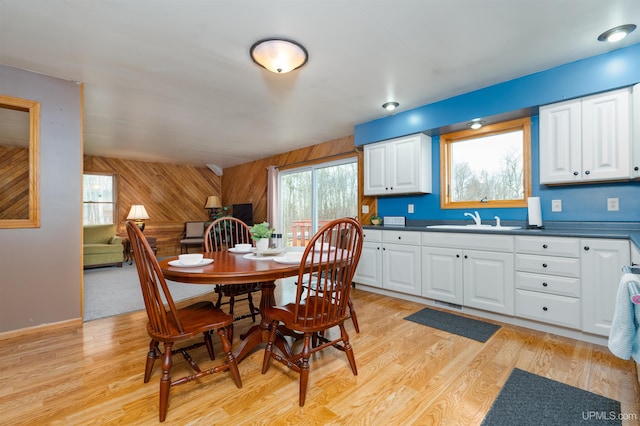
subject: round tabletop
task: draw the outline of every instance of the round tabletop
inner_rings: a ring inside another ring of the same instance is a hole
[[[300,265],[296,263],[278,263],[271,257],[252,259],[245,258],[245,254],[225,251],[203,253],[205,258],[214,260],[211,264],[202,266],[188,267],[178,267],[169,265],[169,262],[177,260],[178,256],[158,261],[166,280],[196,284],[236,284],[273,281],[283,278],[294,276],[298,274]]]

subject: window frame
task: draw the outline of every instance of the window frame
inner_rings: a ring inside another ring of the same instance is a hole
[[[525,117],[484,126],[478,130],[467,129],[440,135],[440,173],[441,209],[461,209],[502,208],[519,208],[527,206],[527,198],[531,196],[531,117]],[[483,137],[502,134],[520,129],[523,133],[522,162],[523,190],[523,198],[518,200],[452,201],[450,196],[451,168],[451,147],[453,143]]]
[[[85,205],[90,204],[113,204],[113,209],[112,222],[109,224],[117,224],[117,175],[113,173],[87,172],[83,172],[83,183],[82,206],[83,226],[89,225],[84,222]],[[85,175],[104,176],[110,176],[112,179],[112,195],[113,193],[112,201],[109,203],[102,202],[102,203],[87,201],[85,201],[84,196]]]

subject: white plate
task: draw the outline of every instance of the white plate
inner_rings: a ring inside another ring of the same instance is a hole
[[[180,260],[176,260],[170,261],[167,263],[171,266],[178,267],[195,267],[204,266],[212,263],[215,260],[208,258],[203,258],[199,263],[195,264],[191,264],[187,265],[182,263],[181,262]]]
[[[249,253],[253,251],[253,249],[251,248],[248,250],[242,250],[235,248],[229,248],[228,251],[234,253]]]
[[[250,260],[273,260],[274,258],[274,256],[257,256],[256,253],[251,253],[243,256],[243,258]]]
[[[301,259],[296,260],[290,259],[284,256],[280,257],[272,257],[271,259],[278,263],[287,264],[300,264],[301,260]]]

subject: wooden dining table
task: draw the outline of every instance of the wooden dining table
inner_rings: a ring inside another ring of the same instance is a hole
[[[182,283],[199,284],[233,285],[259,282],[262,283],[260,306],[261,320],[260,324],[251,327],[242,340],[234,354],[239,362],[260,345],[267,342],[270,328],[270,320],[265,314],[265,308],[275,306],[275,280],[298,275],[300,267],[299,263],[278,263],[270,257],[246,259],[246,253],[233,253],[228,251],[204,252],[204,259],[213,259],[212,263],[202,266],[183,267],[170,265],[169,263],[178,260],[178,256],[159,261],[160,267],[166,279]],[[292,356],[292,351],[282,332],[278,331],[275,344],[278,349],[288,356]]]

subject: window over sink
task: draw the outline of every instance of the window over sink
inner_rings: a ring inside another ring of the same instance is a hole
[[[526,207],[531,191],[530,141],[531,125],[529,117],[485,126],[477,130],[466,130],[440,135],[441,159],[441,208],[487,208]]]

